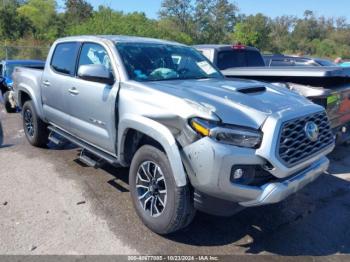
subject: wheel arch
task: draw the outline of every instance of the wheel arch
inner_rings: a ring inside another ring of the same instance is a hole
[[[128,114],[119,122],[118,137],[118,157],[122,165],[128,166],[133,155],[140,146],[147,144],[153,145],[154,146],[165,152],[169,160],[176,184],[180,187],[188,184],[187,178],[181,158],[180,152],[174,137],[168,128],[161,124],[151,119],[137,115]]]
[[[40,106],[38,99],[35,95],[34,93],[27,89],[19,89],[17,93],[17,102],[19,107],[22,108],[25,102],[29,101],[29,100],[33,101],[34,107],[38,115],[41,119],[43,119],[43,115],[42,106]]]

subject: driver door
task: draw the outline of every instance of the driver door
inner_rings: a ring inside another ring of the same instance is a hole
[[[70,82],[68,102],[71,114],[70,117],[70,125],[73,134],[87,142],[94,145],[107,152],[114,153],[115,149],[115,142],[116,128],[115,117],[116,99],[119,86],[117,82],[113,85],[109,85],[92,81],[84,80],[76,76],[74,81]],[[96,43],[83,43],[78,61],[77,71],[79,71],[79,67],[83,65],[98,64],[104,65],[108,70],[112,71],[110,56],[107,51],[106,48]]]

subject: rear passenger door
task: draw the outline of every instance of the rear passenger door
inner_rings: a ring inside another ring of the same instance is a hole
[[[71,112],[70,124],[73,134],[87,142],[96,146],[109,153],[114,153],[115,149],[115,143],[116,125],[115,121],[116,101],[116,96],[118,88],[118,84],[111,85],[80,79],[77,75],[74,81],[70,82],[70,89],[75,91],[68,98],[69,107]],[[111,59],[111,53],[108,53],[108,48],[96,43],[87,42],[82,44],[77,66],[77,72],[80,66],[94,64],[104,65],[115,77],[116,75],[112,68]]]
[[[41,86],[43,107],[45,118],[54,124],[67,131],[71,130],[69,125],[70,109],[68,102],[69,92],[69,87],[68,83],[74,79],[77,58],[80,46],[80,43],[76,42],[65,42],[57,44],[51,56],[51,60],[49,65],[45,66],[45,70],[43,76]]]

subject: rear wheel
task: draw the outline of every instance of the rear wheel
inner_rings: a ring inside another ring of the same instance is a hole
[[[150,145],[144,145],[136,153],[132,161],[130,169],[129,181],[131,194],[134,206],[143,223],[153,231],[159,234],[168,234],[176,231],[188,225],[193,219],[195,212],[192,201],[189,184],[183,187],[178,187],[175,182],[171,167],[169,161],[164,152]]]
[[[7,113],[16,113],[16,106],[13,106],[13,105],[10,100],[11,99],[11,95],[10,91],[7,91],[3,96],[5,109]]]
[[[36,147],[41,147],[43,148],[47,146],[49,133],[47,126],[38,116],[36,112],[32,101],[30,100],[24,103],[22,112],[23,116],[23,126],[25,134],[27,139],[30,144]]]

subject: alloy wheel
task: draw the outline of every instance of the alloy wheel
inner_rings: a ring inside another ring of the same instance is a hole
[[[26,132],[30,137],[33,137],[34,135],[34,128],[33,117],[32,112],[28,109],[26,109],[24,113],[24,120]]]
[[[145,161],[139,166],[136,178],[136,189],[139,201],[143,210],[147,212],[151,217],[157,217],[162,214],[165,208],[167,199],[167,188],[165,178],[163,173],[159,165],[151,161]]]

